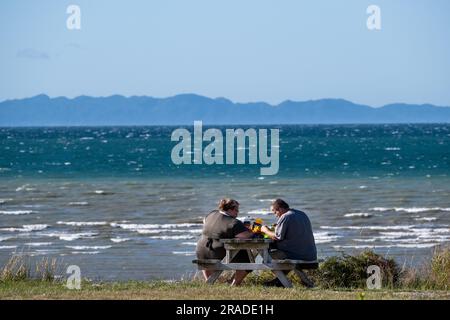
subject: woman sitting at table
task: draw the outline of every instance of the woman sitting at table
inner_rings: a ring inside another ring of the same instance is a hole
[[[198,242],[196,252],[198,259],[224,259],[226,252],[223,244],[218,239],[231,239],[235,238],[242,239],[247,239],[252,237],[253,233],[248,230],[240,220],[236,219],[239,212],[239,203],[235,200],[227,198],[220,200],[218,210],[214,210],[207,215],[203,220],[204,224],[201,238]],[[231,262],[236,263],[246,263],[250,262],[249,258],[246,251],[242,250],[235,255]],[[249,272],[245,270],[238,270],[235,274],[232,285],[239,286]],[[213,273],[209,270],[203,270],[205,281]]]

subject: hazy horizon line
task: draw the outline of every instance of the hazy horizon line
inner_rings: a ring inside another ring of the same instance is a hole
[[[71,97],[61,95],[55,96],[51,96],[45,93],[42,93],[22,98],[13,98],[2,100],[1,99],[0,104],[7,102],[31,99],[42,96],[45,96],[50,99],[56,99],[60,98],[70,100],[74,100],[85,97],[99,99],[103,98],[120,97],[128,99],[131,98],[145,98],[164,99],[168,99],[180,96],[195,96],[214,100],[218,100],[222,99],[227,100],[234,104],[244,104],[263,103],[275,107],[287,102],[299,103],[306,102],[312,102],[325,100],[344,101],[357,105],[364,106],[376,109],[391,105],[396,105],[400,104],[407,105],[414,105],[423,106],[428,105],[436,107],[449,108],[450,105],[438,105],[427,102],[418,103],[402,102],[392,102],[377,106],[370,105],[368,104],[355,102],[345,98],[333,98],[329,97],[325,98],[320,98],[301,100],[286,99],[276,104],[270,103],[263,100],[257,100],[241,102],[222,96],[212,97],[196,93],[188,92],[166,96],[138,95],[137,94],[131,95],[118,94],[104,95],[100,95],[96,96],[83,94]]]

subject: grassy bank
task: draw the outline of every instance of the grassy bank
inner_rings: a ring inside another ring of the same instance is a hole
[[[270,273],[263,273],[257,276],[252,274],[246,279],[243,286],[237,288],[231,287],[226,283],[232,274],[226,274],[220,279],[218,284],[211,286],[199,281],[188,281],[166,282],[162,281],[142,282],[91,282],[83,279],[80,290],[71,290],[66,287],[64,281],[57,275],[64,275],[60,272],[61,268],[55,260],[44,259],[40,261],[31,263],[22,257],[13,257],[0,271],[0,299],[171,299],[200,299],[263,300],[267,299],[286,300],[327,299],[366,299],[450,299],[450,248],[437,249],[428,264],[414,269],[400,268],[394,261],[367,251],[354,256],[345,255],[338,257],[330,257],[320,264],[320,269],[308,272],[309,277],[316,283],[315,289],[306,289],[295,276],[290,275],[294,285],[292,289],[276,288],[269,288],[262,286],[262,282],[273,277]],[[382,276],[382,288],[378,290],[368,290],[366,283],[367,277],[366,270],[369,265],[379,265]]]
[[[83,283],[80,290],[68,290],[63,283],[54,282],[32,281],[25,281],[5,282],[0,285],[0,299],[153,299],[166,299],[173,300],[177,299],[198,300],[220,299],[231,300],[264,300],[269,299],[284,300],[333,299],[345,300],[350,299],[362,300],[379,299],[450,299],[450,291],[408,290],[384,290],[366,291],[354,289],[326,290],[320,288],[306,289],[298,285],[291,289],[275,288],[268,288],[261,286],[247,285],[237,288],[232,288],[224,283],[212,286],[197,282],[181,282],[177,283],[149,282],[103,283]]]

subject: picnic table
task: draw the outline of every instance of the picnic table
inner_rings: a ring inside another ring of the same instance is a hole
[[[222,239],[220,240],[224,245],[226,254],[223,260],[213,259],[201,259],[193,260],[193,263],[197,264],[199,270],[208,270],[213,271],[207,280],[207,283],[212,284],[217,280],[223,271],[228,270],[236,271],[237,270],[267,270],[272,271],[284,286],[288,288],[292,287],[292,283],[283,271],[294,271],[300,278],[303,284],[309,287],[315,286],[302,270],[305,269],[314,269],[318,267],[318,261],[290,260],[291,259],[277,260],[272,259],[269,253],[269,247],[273,240],[269,239]],[[234,257],[240,250],[246,251],[249,257],[249,263],[235,263],[231,262]],[[262,260],[257,262],[257,255],[261,256]]]

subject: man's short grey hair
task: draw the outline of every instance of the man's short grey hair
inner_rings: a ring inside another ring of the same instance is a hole
[[[281,199],[277,199],[272,202],[272,207],[274,207],[276,209],[283,209],[288,210],[290,208],[288,204],[283,200]]]

